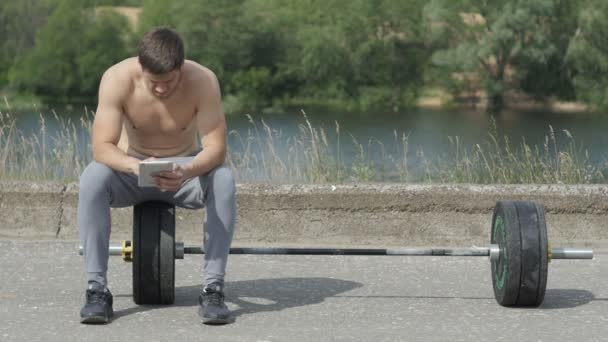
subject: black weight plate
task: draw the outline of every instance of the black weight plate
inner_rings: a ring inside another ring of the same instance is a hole
[[[160,252],[159,263],[160,269],[159,274],[160,300],[160,304],[172,304],[174,301],[175,288],[174,284],[175,280],[175,210],[174,206],[167,206],[162,209],[160,220],[161,225],[160,236]]]
[[[538,306],[543,301],[546,286],[547,270],[547,239],[546,228],[544,220],[544,211],[542,207],[532,202],[515,202],[517,210],[522,244],[522,256],[521,275],[519,295],[516,306]]]
[[[540,239],[541,259],[541,264],[539,282],[539,289],[537,297],[537,306],[541,304],[544,299],[546,290],[548,275],[549,253],[548,233],[547,232],[545,217],[545,211],[542,205],[536,204],[538,218]]]
[[[133,291],[133,299],[136,304],[143,304],[144,300],[144,288],[145,281],[141,278],[143,273],[152,273],[153,271],[151,267],[146,270],[146,264],[141,264],[142,256],[142,247],[143,245],[141,240],[142,224],[143,224],[142,220],[145,208],[143,205],[135,205],[133,213],[133,236],[132,247],[133,251],[132,258],[132,269]]]
[[[175,231],[174,206],[160,202],[145,202],[135,206],[134,210],[133,229],[133,296],[135,304],[169,304],[174,302],[174,267],[175,245],[174,241]]]
[[[491,244],[497,244],[500,249],[499,259],[495,260],[491,260],[491,273],[495,298],[500,305],[507,306],[511,306],[516,305],[519,296],[520,286],[521,264],[521,240],[517,210],[514,202],[506,201],[500,201],[495,206],[493,215],[491,231]]]

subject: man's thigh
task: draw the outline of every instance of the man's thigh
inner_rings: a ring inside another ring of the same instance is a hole
[[[84,171],[80,181],[80,191],[96,191],[105,189],[109,191],[110,207],[117,208],[128,207],[142,202],[156,200],[170,203],[173,201],[171,193],[161,192],[158,188],[152,187],[138,187],[137,176],[133,174],[117,171],[101,163],[92,162]]]
[[[189,209],[199,209],[204,207],[205,203],[205,177],[195,177],[186,181],[174,195],[173,197],[173,201],[176,206]]]

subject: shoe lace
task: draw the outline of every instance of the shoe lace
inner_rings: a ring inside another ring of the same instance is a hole
[[[104,304],[106,300],[105,292],[101,291],[100,291],[91,290],[87,291],[87,302],[92,303]]]
[[[205,289],[203,292],[203,297],[205,301],[209,304],[214,305],[223,305],[224,295],[222,292],[215,291],[212,289]]]

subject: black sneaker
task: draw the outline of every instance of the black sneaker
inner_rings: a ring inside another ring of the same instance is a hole
[[[95,283],[91,283],[86,291],[86,302],[80,313],[81,319],[81,323],[90,324],[108,324],[113,316],[113,311],[112,307],[113,303],[113,297],[110,291],[105,287]]]
[[[201,317],[204,324],[213,324],[217,325],[230,323],[234,321],[234,318],[224,302],[224,296],[221,285],[215,283],[206,286],[199,297],[199,316]]]

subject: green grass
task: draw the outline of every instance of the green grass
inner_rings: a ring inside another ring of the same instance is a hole
[[[228,138],[232,147],[228,152],[227,163],[234,169],[238,182],[307,183],[342,183],[365,182],[534,184],[549,183],[582,184],[605,183],[608,172],[606,166],[593,165],[586,148],[579,145],[568,131],[556,132],[549,126],[545,142],[540,145],[530,145],[524,140],[513,142],[497,133],[495,129],[482,141],[469,148],[464,147],[460,137],[448,137],[451,149],[446,155],[428,157],[423,150],[410,151],[410,137],[394,130],[391,144],[387,145],[374,138],[363,141],[341,130],[339,122],[335,122],[332,132],[313,126],[303,111],[302,119],[297,128],[297,133],[289,135],[249,116],[250,126],[245,132],[229,131]],[[89,139],[78,134],[83,128],[90,132],[92,114],[87,112],[79,122],[61,119],[55,112],[40,114],[38,129],[32,134],[27,135],[17,129],[15,118],[6,112],[0,112],[0,180],[55,180],[65,182],[76,181],[84,168],[91,160]],[[49,136],[46,121],[48,115],[59,121],[59,128],[53,136]],[[355,151],[353,156],[345,156],[346,150]],[[79,152],[78,146],[83,144],[86,152]],[[329,132],[333,140],[330,144]]]

